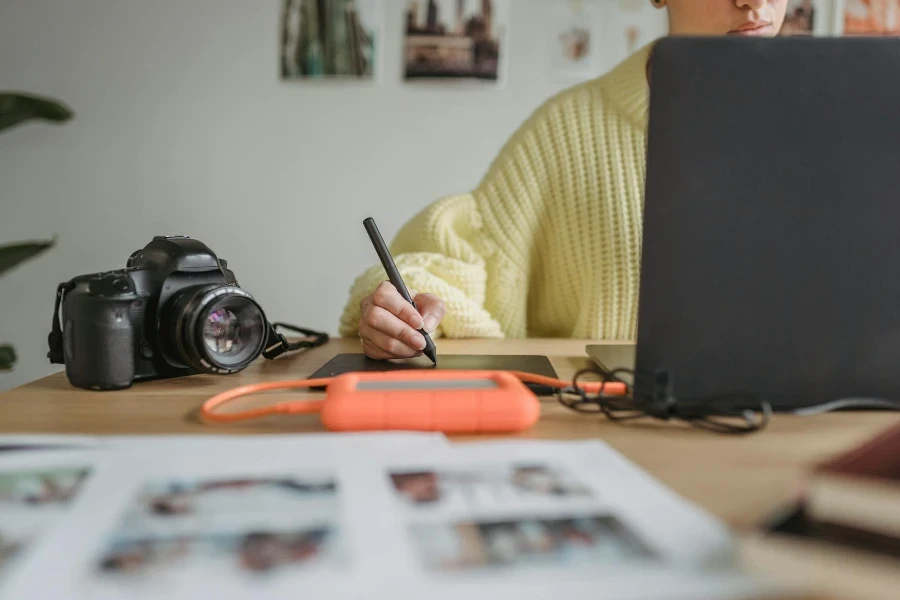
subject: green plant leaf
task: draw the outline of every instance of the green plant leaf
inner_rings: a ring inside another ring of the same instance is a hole
[[[8,92],[0,94],[0,131],[13,127],[29,120],[42,120],[52,122],[62,122],[70,120],[73,116],[72,110],[62,103],[53,99],[29,94]]]
[[[11,345],[5,344],[0,346],[0,371],[10,370],[16,361],[17,359],[14,348]]]
[[[54,240],[48,240],[46,241],[35,241],[12,244],[0,246],[0,275],[22,262],[40,254],[56,244]]]

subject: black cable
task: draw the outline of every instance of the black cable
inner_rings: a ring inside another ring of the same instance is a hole
[[[752,395],[740,394],[724,394],[703,398],[679,399],[674,393],[669,375],[664,370],[653,374],[653,386],[649,393],[636,394],[632,384],[622,378],[628,376],[634,381],[635,372],[628,369],[617,369],[610,371],[592,367],[577,371],[570,387],[558,391],[558,400],[566,408],[584,414],[602,414],[610,420],[617,423],[649,418],[665,421],[681,421],[698,428],[717,433],[739,435],[757,432],[765,428],[770,420],[772,409],[769,403]],[[590,374],[600,377],[600,390],[594,394],[587,393],[579,383],[580,378]],[[626,395],[604,393],[603,389],[610,383],[625,384]],[[753,409],[737,408],[741,406],[754,406]]]
[[[894,411],[900,410],[900,401],[887,399],[875,398],[842,398],[821,404],[795,409],[791,413],[795,415],[804,416],[809,416],[847,409],[874,410],[880,409]]]
[[[279,322],[269,324],[268,337],[263,355],[266,359],[274,359],[283,354],[289,352],[294,352],[301,349],[309,349],[321,346],[329,340],[329,336],[326,332],[321,332],[299,327]],[[306,339],[291,342],[282,334],[277,331],[279,328],[284,329],[306,336]]]

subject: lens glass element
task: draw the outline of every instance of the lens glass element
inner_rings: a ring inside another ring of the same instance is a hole
[[[203,307],[205,314],[197,318],[198,332],[204,348],[204,352],[211,362],[225,368],[244,366],[260,352],[265,338],[265,325],[263,315],[256,304],[244,296],[224,295],[217,297]]]
[[[203,342],[210,351],[219,354],[237,353],[244,344],[241,335],[241,323],[237,316],[229,310],[221,307],[210,312],[207,316],[203,330]]]

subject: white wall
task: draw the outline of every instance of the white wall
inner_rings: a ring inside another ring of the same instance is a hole
[[[0,340],[16,344],[21,360],[14,372],[0,375],[1,390],[59,370],[44,358],[56,284],[78,274],[121,267],[130,253],[160,233],[181,233],[203,240],[230,263],[242,285],[257,297],[272,318],[334,332],[353,277],[376,260],[360,221],[374,215],[387,238],[413,213],[440,196],[472,188],[507,137],[540,102],[569,83],[548,76],[549,3],[542,0],[513,0],[507,76],[502,88],[460,89],[409,87],[400,82],[404,0],[385,0],[381,74],[377,83],[285,83],[278,78],[279,0],[4,0],[0,5],[0,89],[18,89],[62,98],[77,114],[65,127],[32,123],[0,134],[0,242],[58,236],[58,248],[0,278]],[[603,21],[611,33],[616,28],[612,13]],[[613,50],[604,53],[606,70],[615,58]]]

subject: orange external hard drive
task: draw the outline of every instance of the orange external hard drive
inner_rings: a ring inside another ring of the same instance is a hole
[[[379,373],[347,373],[334,378],[327,388],[327,397],[321,409],[322,422],[328,430],[339,431],[413,430],[464,434],[520,432],[532,427],[540,416],[540,407],[537,397],[513,373],[498,371],[436,371],[424,376],[419,370]]]

